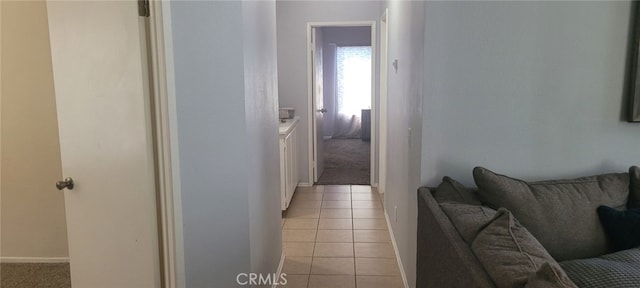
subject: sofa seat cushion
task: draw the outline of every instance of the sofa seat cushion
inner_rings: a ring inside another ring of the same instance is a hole
[[[559,269],[558,263],[553,259],[539,242],[521,225],[507,209],[500,208],[493,219],[478,234],[471,245],[471,249],[492,279],[497,287],[522,287],[528,282],[530,277],[534,276],[545,263],[557,269],[553,270],[561,274],[563,269]],[[563,275],[558,278],[569,279]]]
[[[582,259],[560,262],[561,267],[573,281],[577,285],[582,288],[599,288],[622,287],[638,287],[640,282],[640,248],[625,250],[591,259]]]
[[[640,246],[640,209],[638,208],[629,209],[625,211],[619,211],[610,207],[604,206],[597,207],[597,212],[601,221],[605,231],[608,236],[614,250],[617,251],[626,250]]]
[[[473,205],[482,205],[478,195],[476,191],[471,190],[455,180],[445,175],[442,180],[441,184],[437,187],[433,194],[433,195],[437,202],[442,203],[459,203]]]
[[[515,216],[540,242],[557,261],[594,257],[611,252],[608,246],[607,238],[596,212],[596,208],[601,205],[625,209],[629,192],[629,173],[607,174],[573,179],[536,182],[529,182],[500,175],[481,167],[477,167],[472,171],[475,181],[479,188],[480,199],[492,208],[504,207],[510,210]]]

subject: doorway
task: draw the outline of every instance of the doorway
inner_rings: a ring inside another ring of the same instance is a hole
[[[309,68],[311,114],[315,115],[311,121],[310,149],[311,155],[310,175],[313,175],[313,182],[322,185],[346,185],[350,184],[375,185],[376,142],[375,93],[376,83],[375,50],[375,22],[359,23],[325,23],[309,24],[310,39]]]
[[[168,212],[162,204],[169,202],[156,193],[167,181],[158,170],[165,157],[154,151],[162,141],[152,132],[159,120],[152,117],[151,110],[163,106],[150,103],[160,97],[148,90],[153,83],[155,92],[159,77],[146,75],[156,71],[157,60],[146,57],[148,52],[159,53],[157,48],[147,50],[145,39],[158,43],[158,32],[150,33],[147,29],[148,22],[137,15],[138,7],[136,2],[2,2],[3,39],[14,39],[3,46],[3,54],[13,62],[2,62],[3,75],[11,76],[11,86],[2,86],[3,92],[15,90],[3,111],[15,111],[20,113],[2,114],[3,164],[13,168],[2,172],[3,228],[7,218],[11,219],[11,238],[3,237],[2,272],[2,287],[44,286],[73,287],[164,287],[172,284],[167,280],[169,261],[163,258],[174,254],[166,252],[164,239],[173,234],[162,221]],[[8,126],[4,122],[21,124]],[[111,37],[114,33],[123,37]],[[159,4],[151,3],[156,9]]]

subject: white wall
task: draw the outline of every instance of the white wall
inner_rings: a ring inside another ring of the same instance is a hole
[[[570,177],[610,171],[624,171],[639,160],[640,126],[623,122],[626,101],[624,83],[628,41],[630,6],[628,2],[429,2],[425,3],[389,2],[389,64],[395,59],[399,60],[398,73],[389,65],[389,155],[395,158],[388,165],[388,187],[385,197],[387,214],[392,216],[394,207],[398,205],[398,221],[390,220],[410,288],[415,286],[416,222],[416,189],[418,184],[436,186],[443,175],[450,175],[468,185],[473,185],[471,169],[478,164],[518,177],[533,179]],[[412,139],[408,140],[407,126],[412,128]],[[413,64],[420,61],[424,52],[424,65]]]
[[[281,253],[278,168],[278,151],[276,106],[275,19],[274,2],[206,1],[175,1],[171,6],[177,116],[184,238],[186,287],[235,287],[237,273],[260,272],[275,273]]]
[[[531,180],[580,176],[611,171],[624,172],[631,165],[640,163],[640,125],[621,121],[626,105],[624,84],[630,21],[630,2],[428,2],[426,12],[426,73],[425,84],[422,183],[436,186],[443,175],[449,175],[473,186],[471,171],[474,166],[482,165],[499,172]]]
[[[307,48],[307,22],[364,21],[378,21],[381,15],[380,2],[374,1],[276,1],[277,20],[279,97],[280,107],[294,107],[297,115],[301,117],[301,123],[299,127],[301,135],[299,143],[300,159],[299,167],[309,167],[308,153],[309,149],[309,140],[307,136],[309,132],[308,124],[309,118],[307,79],[307,60],[306,56]],[[307,169],[300,169],[300,182],[313,183]],[[376,89],[376,102],[379,97]]]
[[[321,29],[323,33],[323,71],[324,85],[323,89],[324,95],[324,107],[327,111],[324,116],[324,136],[334,136],[335,118],[337,114],[337,104],[335,92],[336,92],[336,59],[336,47],[343,46],[371,46],[371,27],[366,26],[364,27],[326,27]]]
[[[385,190],[385,209],[390,218],[391,226],[405,273],[410,287],[415,287],[416,269],[416,230],[417,220],[416,191],[420,184],[420,162],[421,156],[422,107],[424,72],[424,2],[414,1],[393,1],[388,3],[388,33],[389,37],[388,54],[388,116],[388,157],[394,161],[387,161],[387,186]],[[396,72],[391,64],[396,58],[398,62],[398,68]],[[394,218],[394,210],[397,206],[397,222]]]
[[[46,5],[45,1],[3,1],[1,19],[2,57],[1,120],[1,167],[1,223],[2,235],[0,243],[2,261],[12,261],[16,258],[31,258],[30,261],[42,261],[42,258],[68,258],[68,250],[64,200],[64,194],[56,189],[54,185],[62,176],[54,89]]]
[[[279,263],[281,254],[281,218],[280,169],[273,169],[279,165],[278,98],[276,31],[276,18],[275,3],[271,1],[245,1],[243,5],[244,32],[245,102],[246,131],[248,138],[248,173],[247,177],[249,197],[249,209],[251,248],[251,272],[274,273]]]

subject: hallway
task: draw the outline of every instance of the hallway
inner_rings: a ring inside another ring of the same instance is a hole
[[[403,287],[402,280],[383,211],[380,196],[373,187],[360,185],[326,185],[328,186],[298,187],[291,204],[283,219],[283,250],[286,258],[282,272],[287,274],[288,283],[286,287],[297,288],[320,288],[324,287],[365,288],[383,287],[388,288]]]

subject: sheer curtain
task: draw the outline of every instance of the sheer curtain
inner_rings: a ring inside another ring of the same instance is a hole
[[[336,56],[337,60],[336,95],[336,108],[337,112],[334,133],[334,138],[359,138],[361,130],[361,109],[371,109],[371,52],[372,50],[370,46],[345,46],[341,47],[337,47]]]

